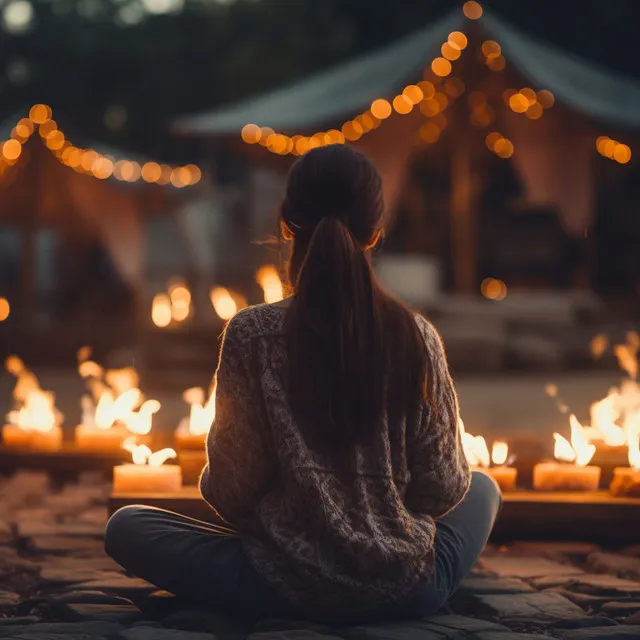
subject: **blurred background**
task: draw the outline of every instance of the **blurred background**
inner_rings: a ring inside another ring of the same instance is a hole
[[[511,1],[397,0],[393,3],[352,0],[0,0],[0,338],[4,357],[15,353],[39,374],[43,388],[54,390],[70,424],[77,422],[83,382],[76,372],[78,348],[91,346],[94,358],[106,367],[135,366],[145,392],[163,399],[163,421],[174,425],[187,408],[179,394],[190,385],[207,385],[216,366],[219,336],[225,319],[241,306],[276,298],[286,252],[277,240],[278,205],[289,165],[308,148],[332,142],[350,142],[373,158],[384,177],[387,207],[385,239],[373,260],[386,287],[428,315],[443,334],[465,408],[480,429],[567,421],[544,396],[545,381],[558,380],[578,413],[619,378],[614,357],[604,347],[602,335],[619,342],[638,325],[640,274],[640,74],[639,3],[634,0]],[[0,409],[9,409],[14,378],[5,372],[0,379]]]

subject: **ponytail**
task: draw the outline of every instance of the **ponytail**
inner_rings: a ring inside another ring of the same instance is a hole
[[[385,371],[380,291],[364,249],[341,219],[328,216],[320,220],[313,231],[295,281],[295,293],[287,318],[288,349],[291,371],[291,398],[293,410],[300,424],[306,426],[328,444],[357,441],[381,415],[384,381],[381,372]]]

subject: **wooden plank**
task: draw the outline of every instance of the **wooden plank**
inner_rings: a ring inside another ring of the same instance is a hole
[[[640,524],[640,498],[613,498],[605,492],[583,493],[518,491],[505,494],[503,507],[492,535],[492,540],[502,542],[513,540],[578,540],[615,546],[636,543]],[[146,495],[134,494],[113,494],[110,499],[110,509],[111,513],[124,506],[132,504],[142,504],[178,512],[203,521],[216,522],[216,516],[200,496],[198,488],[194,486],[186,486],[179,493]]]

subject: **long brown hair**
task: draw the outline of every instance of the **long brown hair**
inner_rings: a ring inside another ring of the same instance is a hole
[[[285,331],[289,356],[292,411],[302,431],[320,447],[331,449],[366,439],[387,411],[390,420],[401,418],[419,407],[426,396],[427,355],[425,345],[412,311],[386,293],[377,281],[368,257],[368,249],[376,242],[381,230],[383,207],[381,178],[373,164],[362,154],[345,145],[332,145],[310,151],[296,161],[290,172],[282,212],[283,235],[293,242],[288,275],[294,292],[287,316]]]

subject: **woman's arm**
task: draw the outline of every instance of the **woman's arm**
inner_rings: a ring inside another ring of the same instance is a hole
[[[262,403],[254,396],[259,385],[252,385],[248,373],[247,362],[249,358],[250,341],[242,339],[242,321],[236,317],[228,325],[224,335],[216,378],[216,415],[207,439],[207,454],[208,462],[201,476],[200,487],[204,499],[229,522],[241,527],[243,522],[250,521],[257,505],[264,494],[274,471],[274,459],[266,443],[264,422],[259,419],[256,409]]]
[[[407,508],[414,513],[428,515],[434,518],[441,517],[454,508],[464,497],[470,485],[470,470],[462,448],[459,426],[459,413],[457,397],[449,371],[441,338],[429,323],[420,317],[419,324],[424,336],[431,365],[431,371],[427,382],[430,404],[424,408],[421,424],[415,437],[408,439],[408,453],[411,476],[405,500]]]

